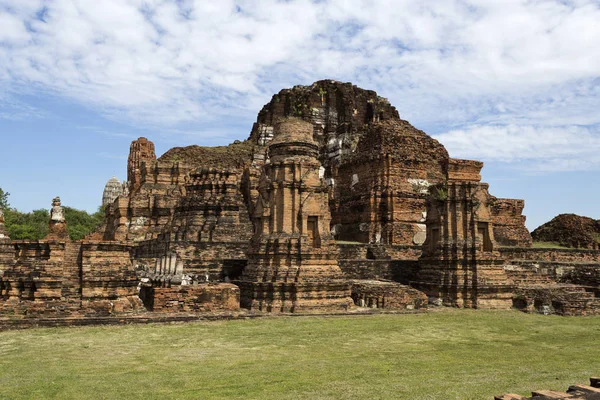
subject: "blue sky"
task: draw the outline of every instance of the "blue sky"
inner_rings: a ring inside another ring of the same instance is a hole
[[[600,168],[600,7],[597,1],[508,0],[498,1],[445,0],[422,2],[405,0],[255,1],[135,0],[0,0],[0,187],[11,193],[11,205],[25,211],[49,207],[52,198],[60,194],[64,204],[92,211],[100,204],[104,183],[112,176],[126,178],[126,158],[131,140],[143,135],[154,141],[160,155],[173,146],[219,145],[246,138],[260,108],[280,89],[324,79],[346,80],[387,97],[403,118],[440,140],[454,157],[484,160],[483,176],[494,196],[526,199],[527,225],[531,230],[559,213],[572,212],[600,219],[595,201],[600,195],[596,178]]]

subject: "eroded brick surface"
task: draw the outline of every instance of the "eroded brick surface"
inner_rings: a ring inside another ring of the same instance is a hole
[[[451,159],[443,145],[401,118],[396,109],[376,93],[345,83],[327,80],[280,91],[260,112],[247,140],[226,146],[173,148],[157,159],[152,141],[142,137],[131,144],[126,185],[113,180],[105,195],[107,222],[82,242],[70,243],[59,203],[53,205],[49,236],[41,242],[11,242],[0,218],[1,311],[3,315],[109,315],[134,312],[142,308],[137,286],[141,285],[144,301],[162,312],[208,312],[212,309],[234,309],[236,295],[229,283],[235,282],[240,289],[239,300],[244,308],[272,312],[324,312],[348,310],[352,305],[349,279],[372,282],[353,286],[367,303],[403,309],[424,299],[415,288],[426,292],[433,301],[455,306],[504,309],[513,305],[528,311],[545,312],[547,304],[553,312],[567,314],[592,314],[598,290],[600,252],[595,250],[543,250],[531,248],[531,237],[525,226],[524,201],[495,198],[481,180],[481,161]]]

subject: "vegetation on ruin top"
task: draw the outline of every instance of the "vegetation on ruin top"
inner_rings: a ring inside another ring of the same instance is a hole
[[[249,141],[237,142],[227,146],[205,147],[196,145],[192,146],[172,148],[160,157],[158,161],[173,162],[182,162],[197,167],[209,167],[228,170],[239,169],[251,162],[253,151],[253,144]]]
[[[0,398],[34,399],[270,399],[491,399],[494,395],[511,392],[525,395],[538,388],[562,390],[574,382],[584,382],[600,370],[600,347],[596,344],[600,329],[600,317],[567,317],[531,315],[513,311],[445,310],[422,314],[328,317],[267,318],[263,319],[165,325],[100,326],[80,328],[39,329],[0,332],[1,375]]]

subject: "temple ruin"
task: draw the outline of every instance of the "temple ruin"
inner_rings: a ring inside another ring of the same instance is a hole
[[[59,197],[53,201],[48,237],[40,241],[11,241],[0,210],[0,316],[15,319],[56,318],[83,318],[151,312],[164,314],[220,312],[277,313],[310,313],[357,312],[373,309],[414,310],[431,304],[476,308],[517,308],[525,311],[571,315],[599,314],[600,306],[600,251],[591,249],[535,249],[525,223],[523,200],[497,198],[490,194],[488,184],[481,182],[482,162],[451,158],[442,144],[400,117],[398,112],[385,98],[347,83],[325,80],[280,91],[260,112],[247,140],[226,146],[174,148],[157,158],[153,142],[142,137],[131,144],[125,185],[114,177],[107,183],[103,198],[107,222],[82,241],[70,241]]]

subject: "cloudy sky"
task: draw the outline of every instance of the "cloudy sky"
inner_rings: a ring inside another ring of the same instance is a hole
[[[559,213],[572,212],[600,219],[596,206],[600,191],[596,178],[600,163],[600,2],[581,0],[429,0],[232,1],[226,0],[0,0],[0,187],[11,193],[11,205],[23,210],[47,208],[53,196],[62,195],[64,204],[93,211],[101,201],[103,185],[113,175],[125,180],[129,142],[141,135],[152,139],[160,154],[172,147],[192,144],[219,145],[246,138],[260,108],[280,89],[324,79],[346,80],[387,97],[405,119],[440,140],[454,157],[477,159],[485,162],[483,174],[495,196],[525,199],[530,230]]]

